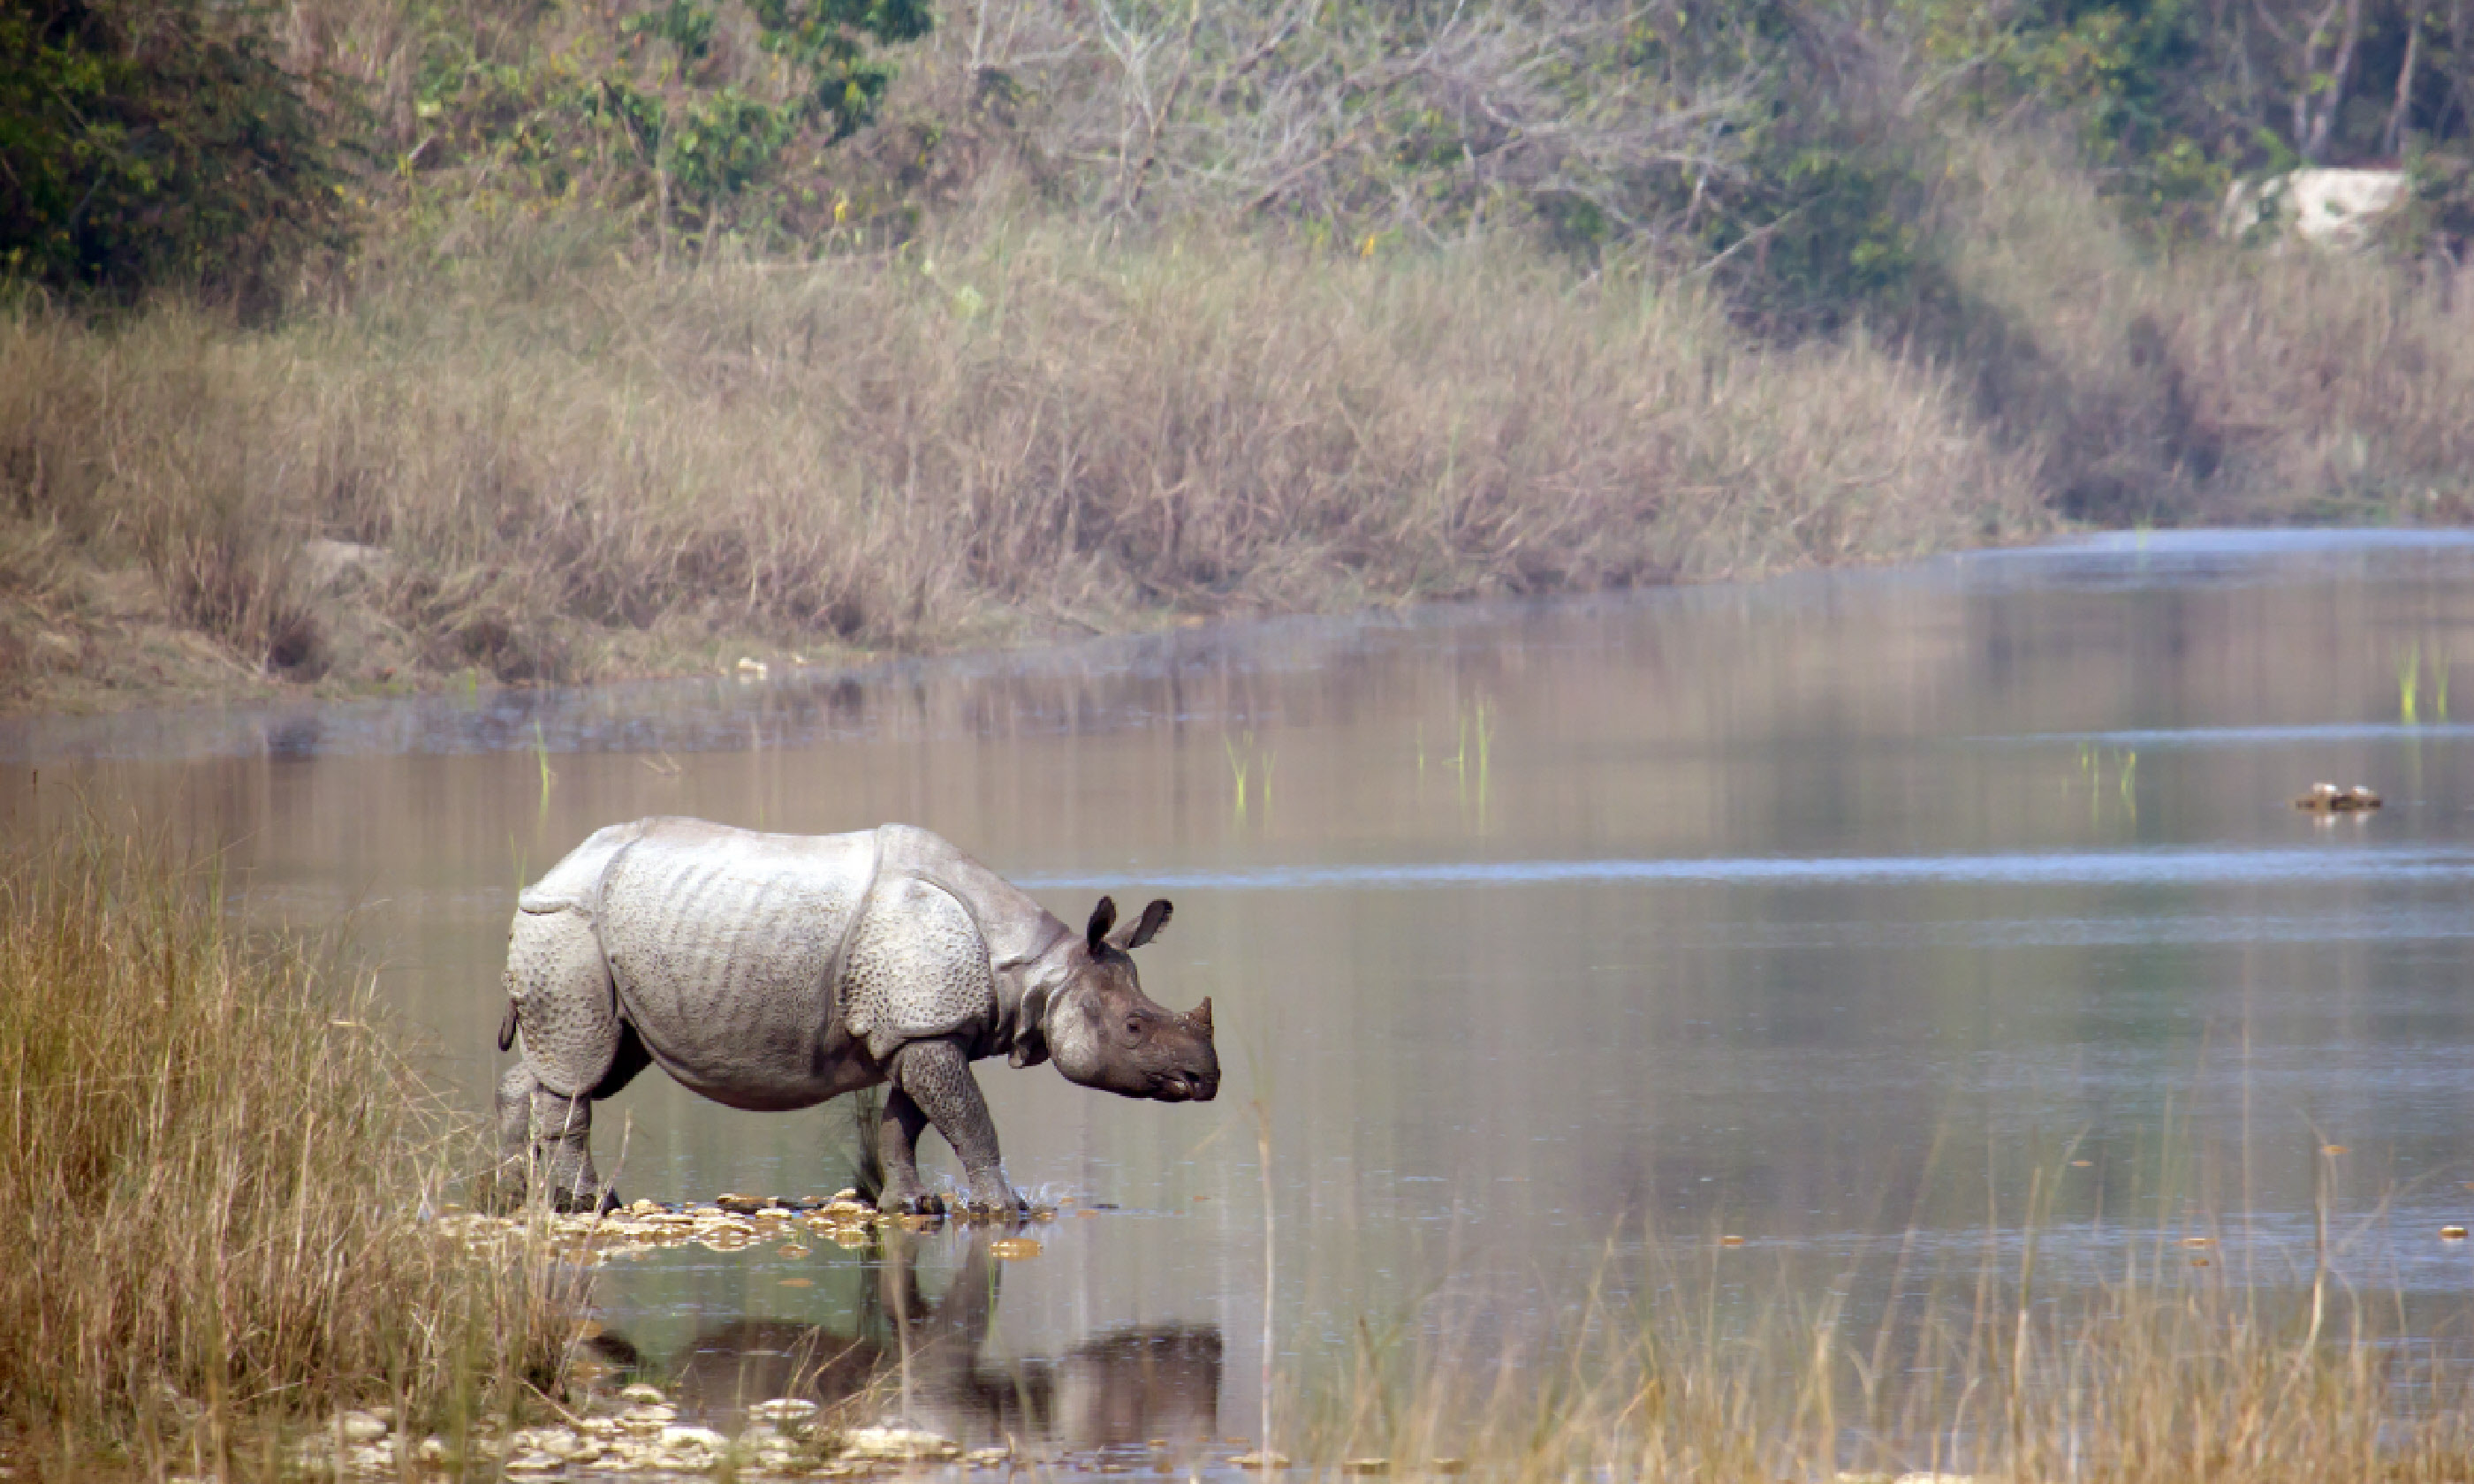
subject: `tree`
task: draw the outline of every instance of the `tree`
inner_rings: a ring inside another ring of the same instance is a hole
[[[312,79],[292,75],[272,59],[261,7],[206,0],[36,0],[0,9],[0,272],[56,287],[125,297],[158,283],[182,281],[259,306],[279,299],[303,254],[349,240],[340,168]]]

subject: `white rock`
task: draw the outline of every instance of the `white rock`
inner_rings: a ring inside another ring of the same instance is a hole
[[[921,1430],[895,1426],[857,1428],[844,1436],[844,1453],[859,1458],[909,1461],[953,1458],[962,1451],[958,1445],[938,1435]]]
[[[2238,180],[2230,186],[2219,215],[2219,234],[2239,240],[2259,227],[2271,226],[2311,246],[2338,252],[2359,251],[2372,245],[2380,223],[2405,200],[2409,183],[2405,171],[2306,169],[2250,181]]]
[[[805,1399],[783,1397],[760,1401],[749,1408],[749,1415],[775,1424],[798,1424],[808,1422],[816,1416],[821,1409],[818,1403]]]
[[[508,1473],[552,1472],[563,1467],[564,1460],[546,1452],[524,1451],[508,1458],[501,1467]]]
[[[389,554],[380,548],[360,543],[324,539],[312,539],[303,543],[301,554],[311,586],[321,589],[333,586],[354,572],[366,572],[375,578],[383,579],[392,570],[393,561]]]
[[[511,1441],[511,1445],[517,1451],[540,1451],[561,1458],[570,1458],[590,1448],[598,1448],[574,1431],[560,1426],[542,1426],[521,1430]]]
[[[336,1415],[332,1429],[339,1433],[348,1444],[368,1444],[386,1436],[390,1429],[387,1422],[368,1411],[348,1411]]]
[[[684,1448],[700,1448],[716,1453],[727,1451],[730,1440],[713,1429],[699,1426],[665,1426],[660,1437],[660,1446],[666,1450],[674,1450]]]
[[[667,1399],[659,1388],[643,1383],[635,1383],[622,1388],[618,1394],[620,1400],[631,1402],[657,1405],[666,1402]]]

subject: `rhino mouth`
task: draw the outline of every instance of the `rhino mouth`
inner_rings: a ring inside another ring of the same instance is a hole
[[[1152,1075],[1152,1096],[1157,1100],[1174,1102],[1188,1101],[1211,1101],[1216,1092],[1216,1084],[1183,1071],[1171,1071]]]

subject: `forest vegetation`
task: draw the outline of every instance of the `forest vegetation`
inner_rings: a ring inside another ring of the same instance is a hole
[[[354,690],[443,682],[557,682],[1137,627],[1225,614],[1592,589],[1904,556],[2090,525],[2462,519],[2474,495],[2474,310],[2463,294],[2474,28],[2463,0],[2017,0],[1989,6],[1932,0],[40,0],[0,18],[0,696],[19,707],[305,683]],[[2228,185],[2303,166],[2397,168],[2410,187],[2372,252],[2337,256],[2215,230]]]

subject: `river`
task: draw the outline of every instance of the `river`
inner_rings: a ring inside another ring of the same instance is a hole
[[[1748,585],[1214,627],[860,672],[0,723],[0,829],[35,834],[85,810],[222,849],[255,910],[316,925],[346,920],[425,1067],[478,1113],[494,1075],[503,938],[515,890],[599,826],[662,813],[804,833],[908,821],[948,835],[1079,925],[1099,895],[1176,900],[1175,923],[1140,956],[1146,988],[1176,1009],[1212,996],[1226,1076],[1212,1105],[1137,1104],[982,1063],[1013,1180],[1068,1211],[991,1285],[985,1246],[947,1233],[884,1253],[677,1250],[602,1270],[600,1321],[657,1376],[934,1315],[959,1340],[958,1430],[1045,1429],[1079,1447],[1255,1430],[1263,1359],[1266,1200],[1275,1216],[1271,1342],[1277,1376],[1334,1368],[1371,1331],[1479,1355],[1551,1328],[1592,1280],[1723,1252],[1749,1293],[1806,1281],[1862,1318],[2036,1247],[2042,1283],[2094,1284],[2193,1235],[2211,1238],[2219,1281],[2290,1286],[2326,1252],[2346,1281],[2436,1336],[2464,1317],[2474,1256],[2438,1233],[2473,1213],[2474,727],[2450,715],[2452,660],[2474,660],[2474,539],[2438,534],[2194,533],[2119,537]],[[852,1140],[840,1110],[754,1116],[695,1100],[655,1071],[602,1110],[596,1146],[626,1195],[823,1194],[844,1182]],[[2386,807],[2333,820],[2292,803],[2316,779],[2377,788]]]

